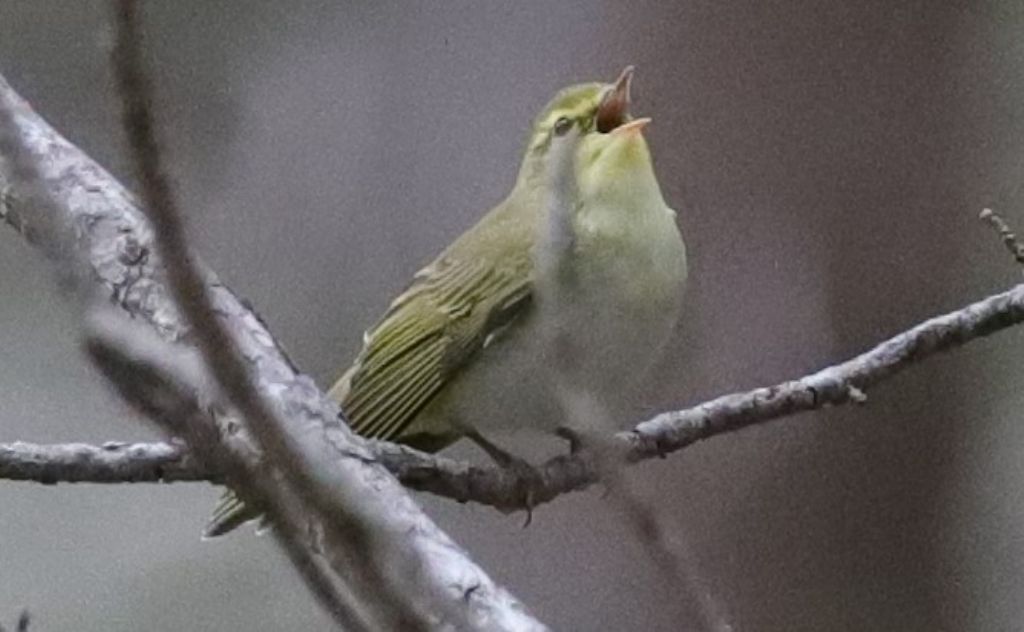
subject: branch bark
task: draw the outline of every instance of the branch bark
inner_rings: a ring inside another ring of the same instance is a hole
[[[51,246],[52,233],[38,228],[53,223],[69,226],[74,236],[74,246],[88,264],[90,276],[116,306],[135,319],[148,323],[167,341],[189,343],[195,338],[169,298],[163,261],[154,251],[152,228],[140,212],[136,200],[114,178],[44,122],[0,76],[0,107],[9,112],[20,143],[36,164],[41,184],[54,202],[53,207],[34,204],[17,187],[18,178],[9,161],[0,162],[0,217],[42,249]],[[513,596],[496,584],[431,521],[337,419],[338,409],[284,355],[257,315],[248,308],[207,269],[197,262],[217,318],[231,331],[260,388],[315,443],[365,486],[392,530],[406,535],[405,542],[418,561],[418,580],[445,599],[453,610],[466,612],[471,623],[482,629],[519,630],[544,629]],[[25,457],[24,448],[13,452]],[[92,459],[93,465],[107,461]]]
[[[18,441],[0,445],[0,479],[19,481],[33,481],[45,484],[68,482],[103,483],[122,483],[198,481],[220,482],[221,477],[209,471],[190,455],[183,445],[163,442],[147,443],[110,442],[100,445],[77,443],[46,445]]]

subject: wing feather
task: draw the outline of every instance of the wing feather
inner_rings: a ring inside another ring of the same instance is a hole
[[[416,417],[472,359],[489,336],[499,331],[526,309],[530,292],[530,263],[528,253],[524,252],[521,257],[503,260],[500,270],[487,260],[459,261],[442,258],[415,276],[413,284],[394,301],[377,326],[367,334],[363,349],[352,368],[333,390],[340,394],[341,405],[354,431],[364,436],[388,440],[400,440]]]

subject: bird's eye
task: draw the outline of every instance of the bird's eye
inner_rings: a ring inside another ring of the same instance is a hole
[[[573,126],[573,121],[569,118],[564,116],[557,119],[553,127],[554,134],[558,136],[563,136],[569,132]]]

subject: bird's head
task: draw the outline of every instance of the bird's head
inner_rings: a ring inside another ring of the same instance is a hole
[[[641,131],[650,122],[649,118],[634,119],[630,112],[630,89],[634,68],[630,66],[625,68],[614,83],[588,83],[571,86],[560,91],[548,104],[534,121],[528,146],[520,172],[520,181],[543,177],[550,156],[553,140],[575,129],[581,137],[576,150],[575,162],[576,180],[583,197],[615,193],[611,188],[622,189],[625,195],[637,185],[646,187],[655,182],[648,148]]]

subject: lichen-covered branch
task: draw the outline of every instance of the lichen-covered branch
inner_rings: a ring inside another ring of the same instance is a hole
[[[621,458],[631,463],[681,450],[695,442],[792,415],[847,403],[865,403],[865,392],[918,361],[1024,322],[1024,283],[1011,289],[924,322],[881,343],[862,354],[808,376],[767,387],[726,395],[687,409],[663,413],[616,436]],[[508,511],[523,509],[520,486],[508,470],[486,466],[478,466],[422,453],[402,445],[370,441],[365,443],[373,456],[407,486],[457,500],[476,502]],[[555,457],[539,467],[541,482],[535,503],[547,502],[564,493],[584,489],[597,481],[596,468],[585,453]],[[0,473],[20,470],[24,452],[31,453],[39,448],[30,444],[0,444]],[[135,469],[160,471],[162,454],[171,447],[156,442],[135,453]],[[47,482],[61,481],[59,462],[52,469],[37,463],[32,472]],[[93,474],[95,482],[132,482],[136,479],[119,480],[99,461]],[[206,473],[195,469],[178,480],[205,480]],[[16,475],[19,480],[41,480],[34,476]],[[92,446],[93,453],[104,449],[99,446]],[[152,475],[142,480],[154,480],[159,477]]]
[[[211,391],[204,367],[190,348],[165,342],[149,329],[132,322],[115,310],[106,310],[89,319],[86,350],[94,364],[107,378],[124,400],[163,429],[169,436],[179,437],[188,445],[199,466],[223,470],[228,478],[238,478],[259,470],[259,463],[239,434],[221,436],[210,422],[209,408],[216,405],[217,395]],[[302,529],[309,522],[298,499],[277,478],[257,475],[246,482],[245,491],[280,513],[273,534],[313,594],[344,630],[369,630],[368,614],[337,579],[323,556],[308,546]]]
[[[517,630],[544,629],[509,592],[494,584],[421,510],[337,419],[337,406],[296,370],[257,316],[200,263],[207,294],[219,319],[227,326],[246,360],[252,365],[259,390],[269,395],[280,409],[344,467],[363,477],[395,531],[406,534],[406,543],[421,562],[418,572],[422,581],[438,588],[454,608],[464,609],[475,624],[484,629]],[[135,199],[113,177],[44,122],[0,76],[0,106],[10,112],[20,140],[36,164],[42,182],[60,215],[59,222],[70,227],[76,249],[88,264],[89,276],[115,304],[134,318],[152,326],[166,341],[191,343],[193,335],[170,300],[162,261],[154,251],[152,228],[140,212]],[[49,247],[50,233],[37,229],[56,219],[45,215],[49,210],[34,204],[18,189],[8,161],[0,161],[0,217],[41,248]]]
[[[148,443],[111,442],[100,445],[73,443],[44,445],[18,441],[0,445],[0,479],[20,481],[33,481],[45,484],[68,482],[102,483],[204,481],[219,482],[221,478],[200,465],[188,452],[183,445],[162,442]]]

